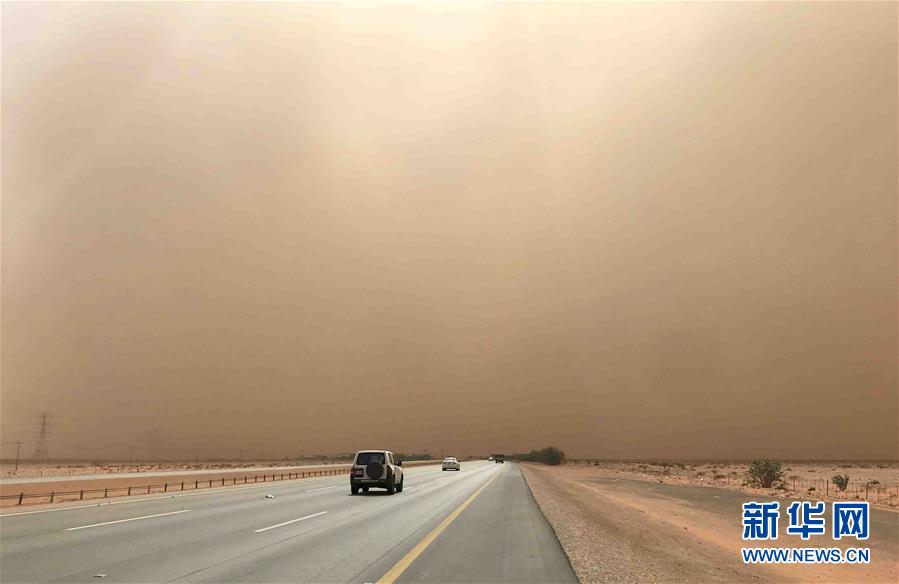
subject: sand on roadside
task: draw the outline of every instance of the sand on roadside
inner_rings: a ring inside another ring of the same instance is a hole
[[[299,467],[274,470],[223,470],[219,472],[204,472],[200,474],[191,474],[139,476],[118,476],[114,473],[84,478],[46,482],[0,484],[0,508],[20,507],[18,495],[22,493],[29,495],[22,499],[22,506],[77,501],[89,501],[96,502],[105,498],[169,493],[176,494],[180,492],[212,488],[222,488],[325,476],[344,475],[347,471],[349,464],[335,464],[316,467]],[[411,467],[441,463],[437,460],[406,462],[403,467]]]
[[[263,468],[291,468],[303,466],[313,466],[339,464],[348,464],[349,460],[339,459],[303,459],[299,460],[274,460],[242,461],[238,460],[208,461],[119,462],[101,461],[94,462],[74,461],[45,462],[21,461],[17,470],[14,463],[8,460],[0,461],[0,477],[7,479],[40,478],[91,475],[105,475],[194,471],[226,471],[240,469]]]
[[[871,547],[872,561],[866,565],[746,565],[742,561],[739,550],[747,545],[742,539],[739,501],[743,499],[742,493],[692,485],[676,485],[609,477],[592,470],[525,464],[523,469],[534,496],[557,535],[582,582],[738,582],[759,581],[800,582],[896,582],[899,575],[899,514],[884,510],[876,511],[881,522],[870,540],[863,545]],[[779,540],[776,545],[782,547],[830,547],[836,544],[831,539],[803,543],[796,535],[789,540]],[[852,545],[840,542],[840,548]]]
[[[674,484],[712,486],[723,487],[754,495],[762,495],[774,497],[791,497],[829,501],[840,500],[866,500],[876,507],[899,510],[899,461],[782,461],[782,468],[784,475],[782,487],[764,489],[752,487],[746,484],[745,473],[749,466],[749,461],[602,461],[580,460],[565,462],[566,467],[581,471],[586,471],[610,478],[625,478]],[[846,491],[839,491],[832,481],[834,475],[844,475],[849,477],[849,484]]]

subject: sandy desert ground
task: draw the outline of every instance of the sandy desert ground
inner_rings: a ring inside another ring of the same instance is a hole
[[[899,461],[783,461],[784,479],[782,488],[758,489],[745,485],[745,473],[749,465],[748,461],[581,461],[568,461],[565,467],[580,471],[588,471],[607,478],[628,478],[638,480],[683,485],[703,485],[724,487],[751,494],[763,494],[776,497],[792,497],[822,500],[840,500],[853,499],[868,500],[872,505],[888,509],[899,509]],[[840,474],[849,476],[849,484],[845,492],[840,492],[831,481],[832,476]]]
[[[346,464],[347,460],[325,459],[309,459],[301,460],[294,459],[288,460],[207,461],[171,461],[149,462],[110,462],[106,461],[90,462],[79,461],[75,462],[60,462],[38,463],[27,461],[20,461],[16,472],[14,462],[6,459],[0,462],[0,478],[30,478],[135,473],[153,473],[175,471],[202,471],[252,468],[293,467],[301,465]]]
[[[14,482],[0,482],[0,507],[17,507],[21,505],[39,505],[77,501],[97,501],[109,498],[169,493],[202,489],[239,487],[249,484],[295,480],[320,476],[338,475],[346,472],[347,463],[338,463],[272,467],[272,461],[266,461],[258,466],[218,467],[190,465],[186,468],[173,464],[167,469],[155,469],[136,474],[127,471],[87,474],[82,470],[68,479],[66,475],[46,476],[30,481],[19,476]],[[439,464],[439,460],[407,461],[405,467]]]
[[[710,486],[683,478],[640,480],[623,465],[617,469],[570,465],[555,467],[526,464],[525,473],[534,496],[559,538],[581,582],[737,582],[766,581],[801,582],[899,582],[899,513],[882,507],[872,510],[871,538],[864,544],[871,549],[872,559],[868,565],[744,565],[740,556],[741,540],[740,504],[748,498],[739,490]],[[804,544],[797,535],[771,543],[780,546],[848,547],[844,541],[833,542],[828,535]]]

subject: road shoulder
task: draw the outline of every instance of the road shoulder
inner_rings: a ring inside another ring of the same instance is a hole
[[[767,570],[743,565],[737,554],[731,554],[708,540],[708,534],[702,533],[695,521],[676,515],[677,511],[670,507],[668,515],[678,518],[674,521],[658,516],[649,509],[641,509],[591,488],[563,470],[535,465],[523,465],[523,471],[534,496],[565,550],[581,583],[606,582],[751,582],[759,579],[768,580],[791,581],[789,574],[773,574]]]

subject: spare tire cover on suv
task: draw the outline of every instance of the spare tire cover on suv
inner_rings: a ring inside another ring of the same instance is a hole
[[[379,479],[383,474],[384,470],[384,466],[378,462],[374,461],[369,463],[366,467],[366,473],[370,478],[375,479]]]

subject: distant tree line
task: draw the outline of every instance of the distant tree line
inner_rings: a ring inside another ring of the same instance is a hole
[[[557,447],[549,446],[540,450],[533,450],[528,453],[514,453],[512,457],[515,460],[542,463],[548,465],[560,465],[565,459],[565,453]]]
[[[432,460],[432,455],[425,453],[419,454],[413,453],[409,454],[401,453],[394,453],[395,459],[405,461]],[[326,458],[338,460],[351,460],[355,458],[355,453],[339,453],[335,455],[315,455],[315,458]]]
[[[394,459],[402,461],[412,461],[431,460],[433,455],[426,453],[419,453],[421,454],[412,453],[408,454],[404,453],[394,453]]]

